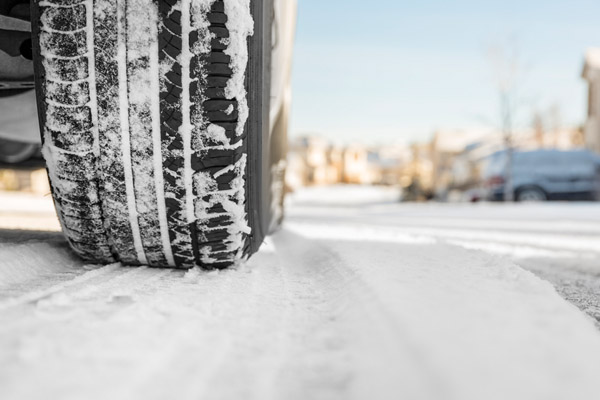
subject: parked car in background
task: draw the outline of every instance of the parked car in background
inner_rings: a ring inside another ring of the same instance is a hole
[[[590,151],[584,150],[563,151],[557,150],[537,150],[533,151],[514,151],[512,159],[512,179],[514,191],[514,200],[519,201],[574,200],[600,200],[600,156]],[[505,192],[507,156],[506,151],[500,151],[489,157],[483,174],[488,200],[503,201]]]

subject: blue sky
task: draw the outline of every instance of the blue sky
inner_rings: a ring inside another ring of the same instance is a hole
[[[581,124],[585,114],[585,85],[580,77],[585,48],[600,45],[600,2],[579,0],[565,1],[513,0],[493,1],[315,0],[298,0],[299,10],[293,76],[293,97],[291,135],[318,134],[339,142],[363,141],[370,143],[405,142],[427,139],[435,129],[460,129],[497,126],[497,92],[488,55],[490,47],[515,42],[519,51],[523,74],[518,84],[519,98],[518,117],[520,127],[528,125],[534,109],[545,110],[557,103],[564,124]]]

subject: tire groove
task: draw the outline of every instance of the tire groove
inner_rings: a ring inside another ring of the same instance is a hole
[[[156,66],[150,62],[157,54],[153,53],[157,39],[158,23],[158,7],[153,0],[128,0],[126,17],[127,47],[126,61],[127,75],[128,116],[133,184],[141,242],[146,260],[145,264],[156,266],[165,266],[169,264],[165,254],[170,249],[165,247],[162,234],[158,203],[158,189],[154,184],[161,181],[162,167],[157,169],[154,160],[156,147],[160,154],[160,146],[156,146],[154,128],[157,115],[153,115],[156,108],[153,103],[158,95],[158,84],[156,94],[151,90],[153,81],[158,79]]]
[[[94,11],[94,40],[95,54],[94,65],[97,85],[103,88],[95,94],[98,109],[100,160],[103,161],[98,164],[101,209],[104,216],[105,228],[109,237],[109,243],[115,258],[126,263],[137,263],[137,256],[133,241],[133,234],[127,211],[127,203],[125,181],[125,169],[121,155],[122,128],[120,124],[120,92],[118,57],[118,44],[119,36],[118,29],[117,0],[96,0]]]
[[[177,2],[168,2],[164,0],[159,0],[158,6],[160,22],[158,34],[159,52],[158,57],[161,64],[160,101],[161,134],[163,146],[163,166],[165,170],[165,206],[170,239],[175,263],[181,267],[187,268],[195,266],[195,260],[192,242],[192,233],[187,218],[185,206],[182,201],[186,196],[185,188],[181,181],[184,171],[183,140],[180,129],[182,125],[181,115],[183,90],[181,82],[177,84],[166,76],[181,76],[182,67],[179,61],[181,50],[174,47],[171,43],[174,39],[181,42],[182,28],[180,24],[167,24],[176,7],[181,7],[181,0]]]
[[[118,0],[117,5],[117,18],[119,42],[118,62],[119,68],[119,88],[126,88],[121,93],[126,93],[125,98],[120,100],[121,137],[122,153],[124,168],[125,181],[129,219],[132,233],[134,246],[137,256],[136,263],[146,264],[147,260],[143,248],[136,206],[131,155],[129,115],[128,111],[129,105],[129,85],[127,71],[127,0]]]

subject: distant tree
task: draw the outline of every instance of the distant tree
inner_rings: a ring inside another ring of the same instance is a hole
[[[534,131],[535,137],[538,147],[544,147],[545,143],[545,128],[544,119],[542,115],[539,111],[535,111],[533,115],[532,122],[532,127]]]
[[[550,144],[551,147],[557,147],[558,145],[559,135],[562,127],[560,106],[556,103],[554,103],[543,112],[538,110],[534,111],[532,119],[532,127],[534,131],[536,142],[540,148],[544,147]]]
[[[561,112],[559,104],[555,103],[549,107],[548,112],[548,125],[549,129],[553,136],[553,146],[556,147],[558,146],[559,135],[561,128],[562,123],[561,118]]]
[[[585,142],[584,127],[585,126],[581,125],[576,128],[576,129],[572,130],[571,135],[571,140],[574,146],[579,147],[585,147]]]
[[[520,61],[517,44],[513,41],[509,41],[504,45],[496,45],[489,48],[488,55],[498,96],[499,116],[499,121],[506,157],[504,195],[505,201],[514,201],[514,192],[512,170],[514,146],[514,127],[516,118],[518,103],[518,84],[523,72],[523,67]]]

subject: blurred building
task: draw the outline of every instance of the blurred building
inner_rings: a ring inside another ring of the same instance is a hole
[[[588,108],[587,117],[584,130],[585,142],[586,147],[591,150],[600,153],[600,48],[591,48],[586,51],[584,66],[582,75],[588,84]]]
[[[406,201],[417,201],[429,199],[433,196],[433,155],[431,143],[413,143],[411,146],[411,156],[410,160],[405,166],[401,180],[401,184],[403,189],[403,199]]]
[[[289,149],[286,181],[289,188],[293,189],[304,186],[336,184],[336,183],[390,185],[399,185],[404,172],[404,167],[409,158],[409,152],[406,146],[396,145],[377,147],[355,144],[342,147],[333,145],[321,138],[313,136],[306,136],[291,140]]]
[[[332,184],[341,182],[342,178],[343,162],[343,152],[330,144],[325,140],[321,138],[312,136],[306,136],[292,140],[289,147],[288,161],[286,181],[287,185],[292,189],[303,186]]]
[[[36,169],[32,170],[26,169],[16,169],[0,168],[0,191],[16,191],[29,192],[41,195],[45,195],[50,193],[50,188],[47,174],[45,169]]]
[[[469,130],[443,130],[435,133],[431,142],[432,162],[432,191],[434,196],[438,199],[446,200],[448,192],[453,189],[456,184],[455,179],[455,172],[456,168],[455,164],[456,158],[474,143],[480,143],[488,136],[490,136],[490,131],[475,129]]]
[[[474,200],[485,185],[485,172],[491,156],[505,149],[505,144],[501,133],[493,129],[464,129],[460,130],[439,130],[427,142],[413,143],[410,147],[403,145],[371,146],[356,143],[345,147],[333,145],[319,137],[309,136],[297,138],[290,145],[286,181],[289,189],[293,190],[302,186],[340,184],[399,185],[403,190],[403,199],[407,201],[421,201],[432,199],[444,201],[455,200]],[[533,127],[519,130],[512,135],[513,149],[518,150],[556,149],[565,150],[581,148],[584,141],[582,129],[576,128],[563,128],[555,117],[559,112],[549,112],[537,119]]]
[[[405,169],[411,159],[412,153],[410,147],[403,144],[392,144],[372,149],[369,153],[369,163],[379,170],[377,181],[376,183],[384,185],[401,185],[405,173]]]
[[[375,156],[363,145],[354,144],[343,149],[343,156],[342,183],[355,184],[371,184],[378,183],[381,177],[381,173],[376,162],[377,157]]]

